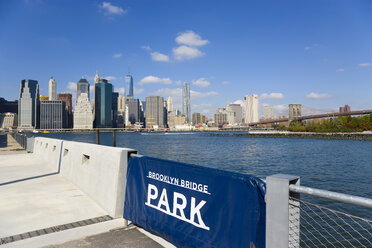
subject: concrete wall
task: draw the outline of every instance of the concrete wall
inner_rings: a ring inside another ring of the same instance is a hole
[[[58,171],[60,166],[61,152],[63,141],[61,140],[48,138],[38,137],[34,139],[32,152],[39,158],[48,165],[48,167],[55,169]],[[27,140],[27,144],[32,143],[32,138],[28,138]]]
[[[73,183],[89,196],[113,217],[122,217],[124,203],[128,157],[129,153],[136,152],[132,149],[111,147],[99,145],[68,141],[63,141],[61,160],[61,174],[67,179]]]

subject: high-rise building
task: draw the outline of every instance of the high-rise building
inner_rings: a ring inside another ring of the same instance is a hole
[[[127,98],[125,103],[127,120],[124,121],[126,121],[126,125],[132,125],[139,122],[141,122],[144,120],[141,120],[141,108],[140,101],[139,99]]]
[[[173,97],[169,96],[167,102],[167,110],[168,112],[172,112],[173,110],[173,105],[172,98]]]
[[[263,105],[263,118],[266,119],[274,119],[274,106],[265,105],[264,107]]]
[[[60,100],[51,100],[47,101],[41,101],[40,106],[40,129],[59,129],[66,128],[67,126],[67,115],[66,106],[65,102],[64,102]]]
[[[235,113],[231,111],[226,110],[226,108],[218,108],[214,116],[215,122],[217,125],[230,124],[235,124]]]
[[[94,78],[94,85],[96,85],[99,81],[100,78],[98,72],[97,70]]]
[[[111,128],[112,126],[112,84],[108,82],[108,80],[100,78],[97,84],[95,84],[95,127],[100,128]]]
[[[10,112],[11,113],[18,113],[18,100],[12,101],[8,101],[3,98],[0,97],[0,113],[6,113]]]
[[[16,113],[12,113],[8,112],[6,113],[0,113],[0,128],[6,129],[7,128],[12,127],[16,127],[18,124],[18,118]]]
[[[245,110],[244,117],[244,122],[247,124],[260,121],[259,120],[259,104],[258,95],[254,94],[252,95],[246,95],[244,99]]]
[[[239,104],[227,104],[226,109],[226,111],[233,113],[233,119],[228,122],[231,124],[238,124],[242,123],[242,106]]]
[[[112,95],[112,126],[113,128],[117,128],[117,124],[118,108],[118,101],[119,93],[117,92],[113,92]]]
[[[191,112],[190,95],[190,85],[189,83],[185,83],[183,84],[182,97],[182,114],[185,115],[187,123],[190,123],[191,121]]]
[[[165,127],[164,118],[164,98],[159,96],[148,96],[150,97],[146,97],[146,125],[147,128],[153,128],[156,126],[161,127]]]
[[[37,80],[22,80],[20,90],[18,105],[18,122],[19,128],[26,129],[32,129],[39,128],[40,109],[39,92],[39,85]]]
[[[76,100],[77,100],[79,96],[83,93],[87,93],[88,97],[89,100],[90,98],[90,85],[88,81],[84,78],[81,78],[77,83],[77,89]]]
[[[207,117],[203,115],[200,113],[195,112],[195,113],[192,114],[192,123],[193,125],[197,125],[206,123]]]
[[[348,105],[343,106],[345,107],[340,107],[339,110],[340,113],[346,113],[351,112],[351,107]]]
[[[88,94],[86,93],[82,93],[79,97],[76,102],[74,114],[73,128],[76,129],[92,129],[93,127],[93,123],[92,108],[88,98]]]
[[[179,116],[175,116],[174,119],[174,126],[182,125],[186,124],[186,117],[183,115],[177,115]]]
[[[118,112],[124,112],[125,110],[125,102],[126,98],[124,96],[120,96],[120,94],[117,99],[118,106],[117,109],[118,107]]]
[[[52,76],[49,81],[49,100],[57,100],[56,89],[56,82],[54,78]]]
[[[126,95],[130,97],[133,97],[134,95],[133,84],[133,80],[132,76],[128,73],[125,78],[126,90]]]
[[[65,102],[66,109],[68,118],[67,123],[67,128],[72,128],[73,126],[72,106],[72,95],[73,94],[64,92],[65,93],[59,93],[57,96],[57,100],[60,100]]]

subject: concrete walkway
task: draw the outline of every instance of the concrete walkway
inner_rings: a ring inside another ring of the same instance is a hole
[[[7,134],[7,147],[1,147],[0,150],[0,155],[7,154],[13,154],[26,153],[26,150],[21,147],[17,142],[11,135]]]
[[[14,154],[12,155],[0,155],[0,224],[0,238],[6,237],[60,225],[98,217],[108,215],[105,211],[74,185],[57,173],[59,168],[52,168],[47,166],[45,162],[34,157],[30,154]]]
[[[8,147],[0,149],[0,248],[13,247],[92,247],[134,247],[174,247],[163,240],[159,241],[159,237],[150,238],[134,227],[124,229],[124,219],[112,219],[107,212],[87,195],[59,173],[58,165],[51,165],[33,153],[26,153],[10,135],[8,135]],[[166,242],[164,246],[158,244]],[[151,238],[156,238],[157,243]]]
[[[143,234],[138,229],[134,227],[135,228],[129,228],[127,229],[123,228],[100,234],[91,236],[76,240],[57,245],[46,246],[45,248],[68,248],[72,247],[91,248],[99,248],[103,247],[118,248],[162,248],[162,246]]]

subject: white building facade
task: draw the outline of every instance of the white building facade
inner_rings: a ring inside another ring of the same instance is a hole
[[[56,82],[54,78],[52,76],[49,81],[49,100],[57,100],[56,87]]]
[[[244,122],[247,124],[260,121],[259,120],[259,104],[258,95],[255,94],[251,95],[246,95],[244,99],[244,105],[245,109],[244,116]]]
[[[88,94],[86,93],[81,93],[76,102],[76,104],[74,114],[74,129],[92,129],[93,127],[92,107],[89,101]]]

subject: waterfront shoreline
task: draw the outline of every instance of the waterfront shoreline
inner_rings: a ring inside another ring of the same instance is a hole
[[[368,141],[372,141],[372,133],[321,133],[299,132],[282,132],[278,131],[278,132],[272,131],[274,132],[258,132],[236,133],[215,133],[211,134],[211,133],[204,135],[207,136],[230,137],[232,136],[236,137],[259,138],[304,138],[321,139],[344,140],[353,140]]]

